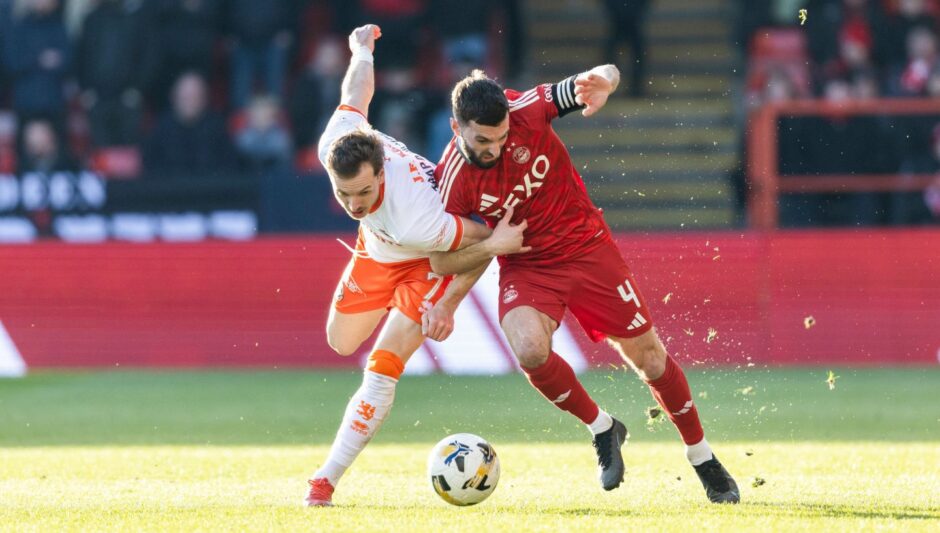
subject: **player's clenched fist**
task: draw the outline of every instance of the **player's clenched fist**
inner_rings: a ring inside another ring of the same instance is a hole
[[[511,221],[514,211],[514,207],[509,207],[503,217],[495,227],[492,234],[485,241],[490,253],[494,256],[499,256],[529,252],[531,247],[523,245],[523,236],[527,226],[527,221],[525,220],[518,224],[512,224]]]
[[[435,305],[425,300],[422,305],[422,334],[431,339],[440,342],[446,340],[453,331],[454,327],[454,316],[455,308],[449,306],[441,302]]]
[[[365,46],[372,52],[374,52],[375,40],[381,37],[381,29],[376,24],[367,24],[353,30],[349,37],[349,45],[350,49],[354,54],[361,46]]]

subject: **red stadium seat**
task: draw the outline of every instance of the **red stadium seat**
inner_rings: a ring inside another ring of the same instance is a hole
[[[325,171],[319,160],[317,145],[313,145],[298,150],[295,159],[295,166],[298,171],[303,173],[316,174],[324,173]]]
[[[751,44],[750,56],[752,60],[761,61],[770,60],[784,62],[802,62],[808,60],[805,32],[797,28],[761,28],[755,32]]]
[[[0,146],[0,174],[11,174],[15,173],[16,167],[16,156],[14,147],[12,144],[2,143]]]
[[[116,146],[97,150],[91,156],[89,163],[89,168],[107,178],[134,178],[140,174],[142,165],[140,150],[134,146]]]
[[[804,32],[797,28],[761,28],[755,32],[751,42],[747,78],[747,87],[750,92],[760,92],[767,82],[771,71],[784,71],[800,96],[808,96],[810,92],[811,75],[809,67],[809,59],[806,38]]]

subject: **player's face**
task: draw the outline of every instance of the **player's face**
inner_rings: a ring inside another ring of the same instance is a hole
[[[334,194],[340,204],[353,219],[359,220],[367,216],[378,200],[381,186],[384,181],[384,168],[376,175],[369,163],[365,162],[361,164],[359,172],[355,177],[343,179],[331,178]]]
[[[455,119],[451,118],[451,124],[455,134],[458,138],[458,147],[466,158],[473,164],[482,168],[491,168],[498,162],[503,147],[507,140],[509,131],[509,113],[500,124],[493,126],[480,125],[473,120],[464,125],[460,125]]]

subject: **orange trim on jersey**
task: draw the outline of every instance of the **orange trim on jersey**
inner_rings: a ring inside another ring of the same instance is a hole
[[[464,231],[464,226],[462,218],[456,215],[452,215],[457,223],[457,227],[455,237],[451,246],[448,251],[453,251],[458,249],[461,243]]]
[[[344,104],[342,104],[338,106],[337,110],[346,111],[351,111],[359,114],[363,116],[363,118],[367,118],[365,113],[355,107]]]
[[[376,202],[369,211],[369,214],[371,214],[378,210],[381,206],[383,202],[384,198],[385,182],[380,184],[378,200]]]
[[[404,369],[404,364],[399,356],[389,351],[377,349],[370,354],[367,365],[367,370],[390,377],[394,379],[399,379]]]

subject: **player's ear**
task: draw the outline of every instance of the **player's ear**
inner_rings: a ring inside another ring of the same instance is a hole
[[[450,125],[453,132],[455,136],[459,137],[460,135],[459,129],[459,125],[456,119],[452,117],[450,119]]]
[[[376,176],[376,180],[377,179],[379,184],[380,184],[384,183],[385,179],[385,172],[384,167],[383,167]]]

